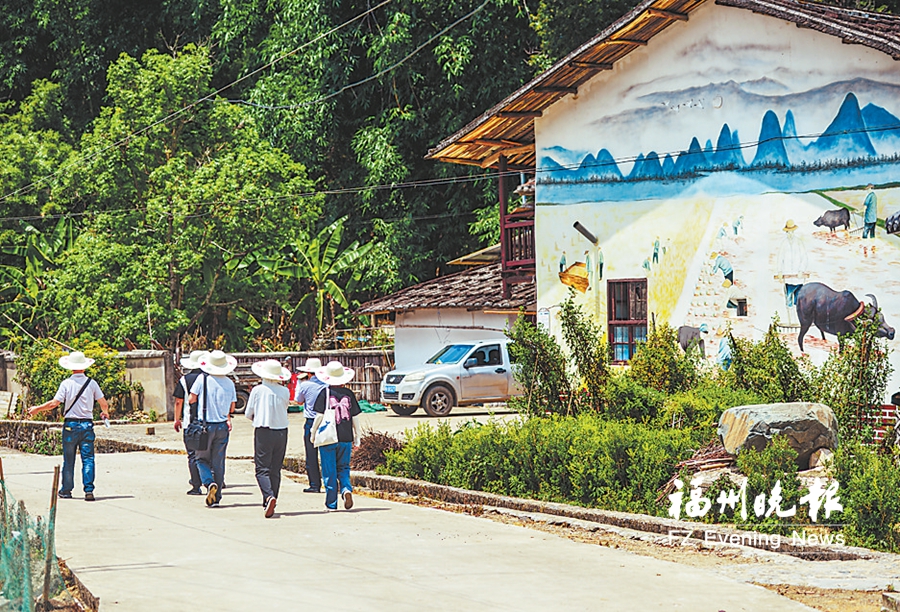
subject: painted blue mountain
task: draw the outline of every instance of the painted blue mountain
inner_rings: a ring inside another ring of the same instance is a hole
[[[869,129],[868,134],[871,140],[875,141],[896,138],[900,138],[900,119],[881,107],[870,103],[861,109],[861,115],[866,127]]]
[[[820,168],[833,167],[862,158],[896,154],[900,149],[900,119],[882,107],[871,103],[861,109],[856,94],[845,92],[840,108],[828,126],[815,141],[805,146],[800,139],[793,110],[787,110],[782,127],[775,112],[770,109],[764,113],[753,159],[749,164],[745,160],[739,135],[726,124],[722,125],[715,143],[708,139],[702,147],[698,137],[693,137],[688,148],[676,154],[667,154],[661,159],[655,151],[639,155],[625,178],[610,150],[602,149],[595,155],[586,154],[576,168],[563,166],[548,154],[540,158],[541,168],[547,172],[546,179],[567,182],[592,182],[639,181],[693,177],[710,172],[767,168],[783,168],[811,164]],[[577,160],[577,153],[554,146],[552,155]]]
[[[826,159],[830,158],[847,160],[862,157],[876,156],[876,152],[866,131],[866,125],[863,120],[857,98],[853,93],[847,93],[837,115],[823,133],[809,148],[809,152],[814,152],[819,159]]]
[[[777,116],[770,110],[764,115],[758,141],[757,152],[750,166],[789,166],[789,159],[784,144],[782,131]]]
[[[631,171],[628,176],[629,180],[659,179],[664,177],[663,167],[656,152],[652,150],[646,157],[639,155]]]

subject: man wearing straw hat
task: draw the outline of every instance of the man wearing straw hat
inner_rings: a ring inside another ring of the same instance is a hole
[[[96,361],[87,357],[80,351],[75,351],[59,358],[59,365],[63,368],[72,371],[72,375],[61,383],[54,398],[43,404],[29,408],[29,415],[51,410],[60,405],[64,405],[63,452],[63,478],[62,485],[57,497],[71,499],[74,486],[74,469],[76,448],[80,451],[82,466],[82,478],[85,501],[94,501],[94,452],[93,409],[95,401],[100,405],[102,418],[109,419],[108,405],[102,391],[96,381],[87,377],[84,372]]]
[[[232,425],[231,419],[237,400],[234,384],[227,376],[237,365],[236,358],[219,350],[215,350],[199,358],[200,368],[204,374],[196,378],[190,390],[189,403],[199,402],[199,419],[207,421],[209,438],[207,450],[197,452],[197,463],[202,483],[207,488],[206,503],[208,507],[218,507],[221,500],[221,491],[223,486],[227,446]]]
[[[182,412],[185,399],[190,395],[190,390],[195,380],[202,373],[199,360],[208,353],[204,350],[194,350],[180,361],[183,373],[174,391],[175,403],[174,411],[175,415],[174,428],[176,432],[180,432],[182,428]],[[191,489],[187,491],[187,495],[202,495],[201,487],[202,483],[197,465],[196,451],[188,447],[186,440],[184,446],[187,451]],[[198,404],[196,402],[189,404],[189,410],[184,412],[184,426],[186,427],[189,423],[198,419]]]
[[[252,372],[261,378],[262,382],[253,388],[248,399],[245,416],[253,421],[254,431],[254,458],[256,479],[262,494],[266,518],[272,518],[280,488],[281,471],[286,451],[288,436],[288,405],[290,396],[289,390],[280,383],[291,380],[292,373],[276,360],[266,360],[252,363]]]
[[[315,376],[315,372],[323,366],[318,358],[308,358],[304,366],[297,368],[301,372],[313,375],[308,379],[298,384],[295,391],[294,401],[298,404],[304,406],[304,414],[305,418],[304,433],[305,463],[309,486],[303,491],[310,493],[321,493],[321,476],[318,452],[311,439],[311,431],[316,415],[314,407],[317,398],[326,385]]]
[[[314,406],[317,417],[312,429],[312,439],[315,443],[318,428],[324,416],[326,406],[334,409],[338,443],[319,445],[323,481],[326,492],[326,511],[333,511],[337,509],[338,491],[343,499],[345,510],[353,507],[352,490],[350,479],[350,464],[353,445],[359,446],[360,435],[357,416],[362,413],[357,400],[351,389],[342,386],[354,378],[355,370],[344,367],[339,361],[331,361],[325,366],[316,371],[316,377],[328,386],[318,397]]]

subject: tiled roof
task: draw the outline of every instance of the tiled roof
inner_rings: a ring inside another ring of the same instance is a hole
[[[508,169],[533,169],[536,161],[534,147],[534,120],[563,96],[577,93],[578,88],[602,71],[612,70],[614,64],[676,22],[689,20],[690,13],[710,0],[643,0],[634,9],[483,114],[430,150],[426,157],[448,162],[479,166],[484,168],[496,165],[501,154],[508,158]],[[895,60],[900,59],[900,16],[869,12],[795,0],[714,0],[716,4],[744,9],[795,23],[799,27],[813,29],[839,38],[847,44],[859,44],[884,52]]]
[[[356,314],[366,314],[384,312],[399,312],[418,309],[441,308],[464,308],[470,310],[517,310],[524,307],[527,311],[533,311],[536,301],[535,287],[533,283],[512,284],[510,299],[502,298],[501,263],[496,263],[466,270],[453,274],[439,277],[401,290],[393,294],[367,302],[357,309]]]

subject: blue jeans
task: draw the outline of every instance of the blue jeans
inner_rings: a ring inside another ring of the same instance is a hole
[[[350,480],[350,464],[352,449],[352,442],[338,442],[338,443],[319,447],[322,477],[326,492],[325,504],[329,509],[337,509],[338,489],[339,484],[341,494],[345,491],[352,491],[352,486]]]
[[[65,420],[62,437],[63,451],[63,477],[61,493],[71,493],[74,487],[74,469],[76,448],[80,451],[82,466],[82,479],[84,492],[89,493],[94,491],[94,446],[95,436],[92,422]]]
[[[315,418],[307,418],[305,423],[304,430],[305,464],[310,488],[317,489],[321,489],[321,474],[318,453],[316,448],[310,439],[310,434]]]
[[[209,446],[207,450],[197,452],[197,466],[203,485],[208,487],[211,483],[216,482],[218,489],[216,496],[216,503],[221,500],[226,457],[226,451],[230,433],[226,422],[208,423],[209,441]]]

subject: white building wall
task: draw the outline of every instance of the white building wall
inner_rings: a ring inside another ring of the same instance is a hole
[[[504,330],[513,323],[517,315],[513,314],[491,314],[459,308],[457,309],[423,309],[398,314],[395,323],[395,367],[399,369],[415,366],[424,362],[435,354],[446,344],[470,342],[480,340],[505,337]]]

